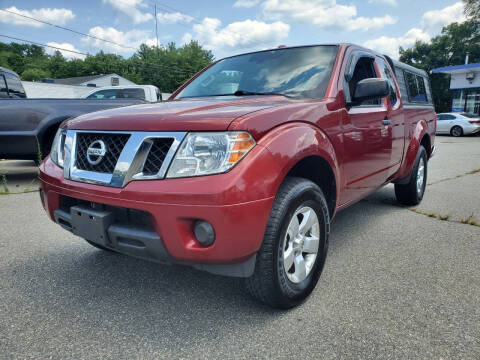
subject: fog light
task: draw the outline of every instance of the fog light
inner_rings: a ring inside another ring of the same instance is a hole
[[[211,224],[207,222],[202,220],[198,220],[195,224],[194,229],[194,233],[197,240],[202,246],[208,246],[212,245],[215,239],[215,232]]]

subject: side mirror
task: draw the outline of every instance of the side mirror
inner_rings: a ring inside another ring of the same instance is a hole
[[[391,94],[389,84],[387,80],[380,78],[368,78],[362,80],[358,82],[355,89],[354,96],[352,100],[356,103],[360,103],[365,100],[376,99],[382,98]]]

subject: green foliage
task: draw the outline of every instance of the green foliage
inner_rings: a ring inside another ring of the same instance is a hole
[[[469,58],[471,63],[480,62],[480,37],[478,24],[474,21],[469,20],[463,23],[453,23],[443,28],[441,35],[435,37],[428,43],[417,41],[415,46],[409,49],[400,48],[400,61],[407,63],[429,72],[436,111],[443,112],[450,111],[451,107],[451,94],[449,90],[449,76],[445,74],[430,74],[430,71],[435,68],[463,64],[467,53],[469,53]]]
[[[27,69],[21,73],[21,78],[26,81],[38,81],[44,78],[46,78],[50,76],[49,72],[46,71],[41,69],[35,68],[30,68],[28,69]]]
[[[149,84],[157,86],[163,92],[172,92],[197,72],[212,62],[214,58],[212,52],[203,49],[197,42],[193,41],[178,48],[172,43],[160,48],[141,45],[138,51],[130,57],[126,59],[118,55],[108,54],[101,51],[95,55],[87,56],[84,60],[80,59],[66,60],[58,50],[54,55],[47,55],[43,48],[35,45],[27,45],[15,43],[6,44],[0,42],[0,66],[8,68],[20,74],[22,80],[40,80],[45,77],[60,78],[115,73],[128,79],[138,84]]]
[[[464,9],[465,13],[470,19],[475,21],[478,23],[480,20],[480,0],[463,0],[464,4]]]

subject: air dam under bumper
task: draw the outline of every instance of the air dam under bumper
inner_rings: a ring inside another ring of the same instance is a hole
[[[48,157],[40,167],[40,182],[43,205],[51,219],[73,233],[121,253],[149,260],[187,265],[216,274],[241,277],[249,277],[254,270],[255,256],[261,245],[274,197],[269,191],[270,173],[272,178],[278,174],[275,163],[268,158],[257,169],[262,173],[263,182],[259,181],[257,176],[246,176],[241,166],[226,174],[195,178],[137,181],[133,181],[123,188],[116,188],[64,180],[62,171]],[[111,219],[109,206],[147,213],[151,221],[148,227]],[[211,224],[215,231],[215,242],[210,246],[204,247],[195,238],[194,227],[197,220],[204,220]],[[94,226],[81,220],[91,216],[98,220],[99,226]],[[77,201],[67,206],[61,203],[63,198],[70,198]],[[242,199],[253,194],[260,200]],[[86,229],[80,230],[72,228],[77,225]],[[245,192],[244,187],[250,188],[253,192]],[[92,207],[94,203],[102,206],[98,208]],[[239,183],[243,189],[237,188]]]

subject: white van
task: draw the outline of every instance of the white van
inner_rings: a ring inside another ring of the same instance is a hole
[[[88,94],[85,98],[92,99],[123,99],[127,98],[132,99],[139,99],[144,100],[148,102],[156,102],[168,99],[170,94],[164,93],[160,93],[159,89],[155,86],[151,85],[130,85],[128,86],[117,86],[105,87],[97,88]]]

